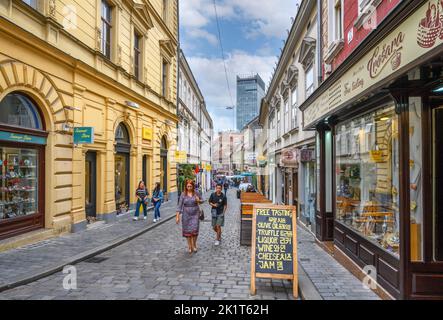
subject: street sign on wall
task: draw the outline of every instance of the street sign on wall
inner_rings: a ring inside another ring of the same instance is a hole
[[[94,128],[92,127],[75,127],[74,129],[74,133],[73,138],[74,144],[93,144],[94,142]]]

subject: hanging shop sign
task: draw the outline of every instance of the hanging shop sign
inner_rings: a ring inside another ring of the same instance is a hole
[[[152,128],[149,128],[146,127],[142,128],[142,136],[144,140],[152,140],[153,132]]]
[[[273,205],[262,204],[253,206],[252,244],[251,255],[251,295],[256,295],[256,290],[255,283],[257,278],[285,279],[292,280],[294,298],[298,297],[297,245],[296,234],[296,208],[293,206],[279,206]]]
[[[370,161],[376,163],[384,162],[386,160],[384,159],[383,158],[383,152],[379,150],[370,150],[369,153],[370,157]]]
[[[315,159],[314,150],[312,149],[303,149],[301,150],[300,151],[300,160],[303,162],[307,162],[314,161]]]
[[[25,134],[14,133],[5,131],[0,131],[0,140],[13,142],[22,143],[30,143],[34,144],[45,145],[46,143],[46,138],[42,137]]]
[[[311,127],[330,114],[345,106],[350,100],[355,100],[373,90],[375,85],[380,85],[381,81],[388,81],[398,74],[404,73],[401,69],[433,49],[443,44],[443,5],[440,0],[428,0],[406,20],[380,42],[342,76],[338,79],[303,111],[304,128]]]
[[[74,144],[93,144],[94,142],[94,128],[92,127],[75,127],[74,130],[73,138]]]
[[[298,149],[296,148],[291,148],[287,149],[284,149],[281,154],[280,163],[281,166],[290,167],[297,167],[298,165]]]
[[[178,163],[186,163],[187,161],[187,152],[185,151],[175,151],[175,161]]]

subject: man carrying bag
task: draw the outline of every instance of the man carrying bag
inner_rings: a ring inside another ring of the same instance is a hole
[[[226,195],[222,193],[223,185],[221,184],[217,184],[215,192],[211,194],[209,199],[209,203],[211,207],[212,222],[212,226],[217,236],[215,243],[215,247],[216,246],[220,245],[222,229],[220,228],[224,226],[224,215],[226,211],[227,207],[227,200]]]

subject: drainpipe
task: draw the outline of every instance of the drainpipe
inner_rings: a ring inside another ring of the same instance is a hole
[[[318,70],[317,79],[317,88],[321,83],[323,78],[322,71],[322,64],[323,66],[322,59],[322,0],[317,0],[317,72]]]
[[[177,49],[177,60],[176,81],[176,87],[177,85],[176,94],[176,114],[178,117],[179,109],[179,101],[180,85],[179,81],[180,65],[180,50],[181,52],[180,45],[180,17],[179,12],[180,14],[179,5],[179,0],[177,0],[177,38],[178,42]],[[181,193],[180,192],[179,187],[179,165],[180,164],[176,163],[176,178],[177,194]],[[176,146],[178,146],[179,138],[179,124],[180,120],[178,120],[176,126]],[[179,197],[178,196],[177,199],[177,203],[179,199]]]

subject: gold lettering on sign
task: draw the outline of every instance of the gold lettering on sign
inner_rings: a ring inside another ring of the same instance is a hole
[[[385,43],[382,47],[380,45],[375,48],[371,57],[367,65],[367,69],[371,78],[376,78],[381,72],[388,63],[391,62],[392,70],[396,70],[400,66],[401,62],[401,51],[403,48],[402,44],[405,38],[405,34],[400,31],[396,37],[389,43]]]

